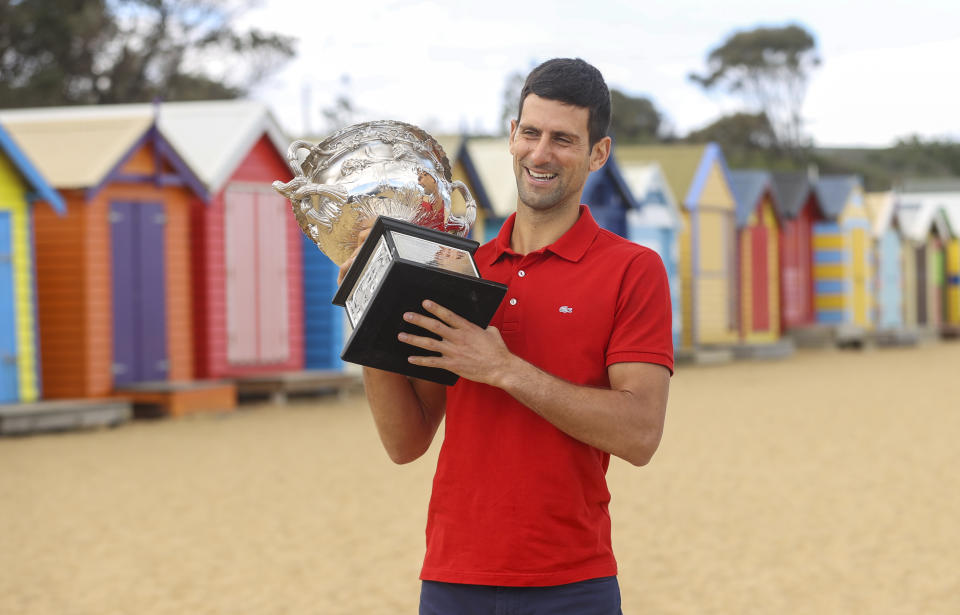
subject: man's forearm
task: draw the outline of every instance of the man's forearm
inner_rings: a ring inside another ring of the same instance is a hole
[[[443,387],[430,383],[419,383],[419,387],[406,377],[398,374],[365,367],[363,373],[367,397],[378,433],[385,449],[394,463],[407,463],[418,458],[428,449],[443,416]]]
[[[669,382],[668,372],[659,366],[639,364],[612,366],[613,371],[619,369],[633,381],[646,379],[656,382],[656,386],[641,386],[619,387],[611,380],[613,388],[609,389],[577,385],[551,375],[514,355],[502,371],[497,385],[524,405],[573,438],[622,458],[635,465],[643,465],[648,462],[658,447],[662,434],[666,403],[666,388]]]

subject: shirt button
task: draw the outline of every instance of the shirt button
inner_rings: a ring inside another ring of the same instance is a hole
[[[509,302],[510,305],[513,306],[517,304],[517,299],[515,298],[511,298]]]
[[[520,277],[524,277],[525,276],[525,272],[524,270],[520,270],[518,273],[519,278]]]

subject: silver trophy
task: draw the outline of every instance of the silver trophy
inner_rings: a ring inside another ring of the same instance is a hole
[[[338,266],[346,262],[357,250],[360,231],[371,229],[332,302],[345,307],[353,330],[342,354],[344,360],[452,385],[457,376],[442,370],[411,365],[406,357],[426,352],[398,342],[396,333],[403,331],[425,335],[401,318],[405,311],[422,311],[421,302],[430,298],[485,328],[505,294],[506,286],[481,279],[472,257],[479,244],[466,237],[476,217],[476,203],[464,183],[452,180],[450,162],[438,142],[417,126],[387,120],[363,123],[345,128],[315,145],[299,140],[290,145],[286,159],[295,176],[288,183],[274,182],[274,188],[291,200],[295,217],[301,230]],[[451,211],[452,192],[461,191],[466,204],[465,216],[454,216]]]
[[[292,201],[294,214],[301,230],[337,265],[343,265],[359,244],[357,234],[372,225],[380,215],[466,237],[476,217],[476,204],[466,185],[451,178],[451,166],[442,148],[434,138],[418,127],[395,121],[383,120],[357,124],[341,130],[316,145],[300,140],[292,142],[286,157],[294,176],[290,183],[274,182],[273,187]],[[460,189],[466,203],[466,214],[460,218],[451,214],[452,192]]]

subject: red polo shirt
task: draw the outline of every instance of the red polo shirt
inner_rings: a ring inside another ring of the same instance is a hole
[[[427,551],[420,579],[469,584],[524,586],[549,586],[617,574],[611,543],[608,505],[610,498],[605,479],[610,455],[567,436],[502,390],[461,378],[447,393],[445,435],[434,480],[426,528]],[[576,384],[609,388],[607,367],[618,362],[649,362],[673,368],[669,290],[664,268],[656,253],[600,228],[584,205],[576,224],[554,244],[526,255],[515,254],[509,247],[515,217],[508,219],[496,239],[477,250],[475,259],[483,277],[509,285],[507,295],[492,320],[511,351],[545,371]]]

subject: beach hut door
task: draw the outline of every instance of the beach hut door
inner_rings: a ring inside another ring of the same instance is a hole
[[[10,218],[10,212],[0,212],[0,402],[14,402],[19,400],[15,307]]]
[[[168,376],[165,294],[164,206],[159,203],[113,202],[110,207],[113,274],[112,278],[114,337],[114,381],[116,385],[155,380],[166,380]]]

